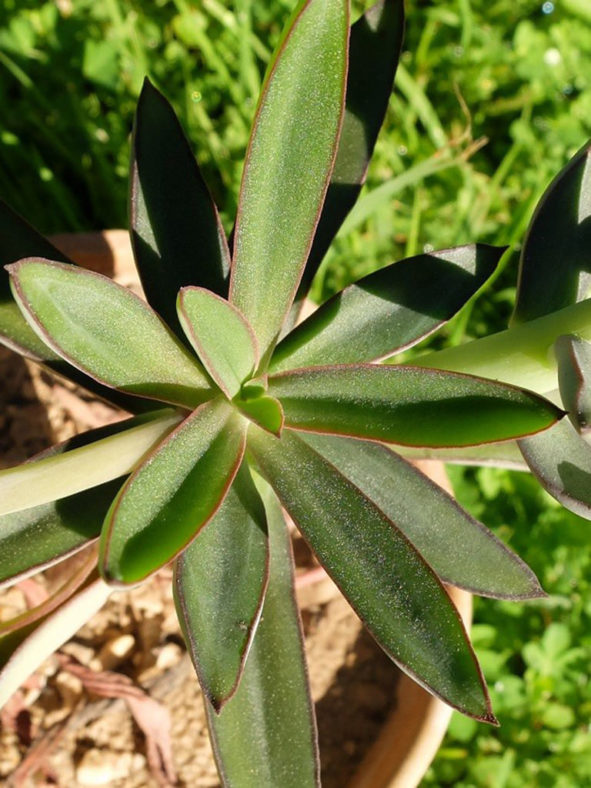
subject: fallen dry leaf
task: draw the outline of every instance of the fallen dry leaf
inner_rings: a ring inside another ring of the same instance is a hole
[[[146,752],[150,769],[162,788],[166,788],[178,784],[172,756],[171,729],[171,722],[168,710],[139,687],[128,676],[110,671],[95,671],[78,663],[68,656],[60,654],[59,657],[62,667],[80,680],[87,691],[104,698],[124,698],[138,726],[146,736]]]

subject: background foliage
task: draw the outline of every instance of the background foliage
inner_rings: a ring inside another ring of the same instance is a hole
[[[449,344],[505,327],[511,309],[519,244],[535,203],[552,176],[591,135],[591,12],[586,0],[407,0],[407,41],[385,127],[368,175],[368,186],[320,272],[314,291],[319,300],[374,268],[429,247],[440,248],[477,240],[513,246],[514,253],[488,294],[464,310],[443,335]],[[148,73],[175,106],[230,230],[248,132],[264,68],[293,0],[102,0],[4,0],[0,7],[0,101],[4,109],[0,133],[0,195],[45,233],[126,225],[129,134],[143,76]],[[577,786],[591,781],[590,690],[585,673],[591,654],[588,523],[560,509],[527,475],[499,471],[454,469],[451,476],[461,502],[508,541],[536,571],[549,595],[547,600],[525,604],[476,601],[474,637],[503,727],[497,731],[456,716],[440,754],[425,781],[426,785],[491,786]]]

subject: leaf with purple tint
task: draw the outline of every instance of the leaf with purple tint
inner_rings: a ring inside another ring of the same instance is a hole
[[[260,622],[257,628],[237,691],[217,715],[209,702],[205,704],[216,762],[224,785],[239,785],[243,788],[260,788],[264,786],[280,786],[284,788],[319,788],[319,769],[316,729],[308,681],[300,619],[294,593],[294,566],[289,533],[278,502],[266,484],[259,479],[257,483],[265,504],[269,533],[269,548],[270,556],[269,581]]]
[[[382,510],[409,540],[442,580],[480,595],[504,599],[528,599],[545,595],[535,576],[519,557],[505,546],[493,533],[463,510],[451,496],[408,462],[385,446],[370,442],[324,435],[302,434],[302,439],[336,468]]]
[[[149,303],[184,341],[184,335],[179,324],[176,309],[177,293],[181,287],[192,285],[204,287],[220,295],[226,295],[230,256],[227,243],[217,210],[188,142],[171,106],[164,96],[146,78],[137,106],[132,146],[130,217],[132,246],[143,287]]]
[[[378,134],[386,113],[401,50],[404,28],[404,0],[380,0],[363,14],[351,27],[346,99],[344,120],[333,172],[320,219],[296,299],[300,304],[308,291],[313,278],[333,239],[360,193]]]
[[[235,692],[258,624],[268,579],[268,552],[267,523],[264,506],[253,482],[247,465],[243,462],[219,511],[176,561],[174,586],[177,611],[187,646],[204,693],[217,711]]]
[[[259,102],[244,167],[234,239],[234,252],[230,285],[230,298],[252,326],[258,339],[261,358],[265,357],[274,344],[294,298],[310,248],[332,171],[343,116],[349,33],[347,0],[302,0],[298,5],[270,64]]]
[[[337,584],[378,643],[397,664],[429,691],[464,713],[485,721],[494,721],[484,680],[458,613],[434,572],[394,523],[357,486],[295,434],[286,429],[280,439],[252,427],[248,437],[248,450],[253,456],[258,469],[271,485],[327,572]]]
[[[32,258],[10,266],[13,291],[20,308],[34,330],[60,356],[106,385],[131,393],[194,408],[212,395],[209,380],[196,358],[185,349],[150,307],[136,295],[105,277],[73,266]]]
[[[66,263],[70,262],[64,255],[0,199],[0,342],[24,357],[42,362],[46,367],[64,377],[69,379],[105,400],[117,404],[131,412],[138,412],[148,410],[141,399],[109,389],[62,360],[41,340],[28,324],[14,300],[10,289],[9,276],[4,267],[21,259],[33,256],[43,257]]]
[[[256,339],[251,328],[237,308],[224,299],[202,288],[188,287],[182,289],[178,296],[177,306],[180,324],[208,373],[227,397],[231,399],[239,393],[243,383],[254,374],[258,363],[258,352]]]
[[[484,245],[469,245],[463,247],[424,254],[403,260],[381,269],[347,287],[324,304],[282,340],[274,351],[270,366],[272,372],[311,366],[358,363],[381,359],[410,347],[439,328],[454,315],[491,275],[505,249]]]

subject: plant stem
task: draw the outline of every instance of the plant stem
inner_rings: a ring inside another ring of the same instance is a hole
[[[553,345],[558,336],[565,334],[574,334],[585,340],[591,340],[591,298],[524,324],[462,345],[428,353],[410,362],[413,366],[436,368],[476,375],[501,381],[529,389],[542,394],[557,389],[556,362],[553,351]]]

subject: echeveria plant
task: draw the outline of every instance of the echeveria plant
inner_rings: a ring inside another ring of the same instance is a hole
[[[245,163],[231,253],[214,204],[170,105],[148,81],[140,96],[133,139],[130,234],[146,301],[106,278],[74,266],[5,206],[0,213],[2,263],[9,263],[2,292],[0,327],[5,344],[133,413],[121,423],[84,434],[0,475],[0,582],[8,584],[79,552],[80,559],[64,586],[40,608],[2,626],[0,696],[3,701],[52,648],[57,647],[118,587],[139,584],[172,560],[178,615],[206,700],[215,752],[222,780],[232,785],[313,786],[318,780],[315,727],[307,685],[299,620],[293,596],[293,565],[283,507],[381,647],[405,671],[436,696],[475,719],[495,723],[483,677],[464,628],[443,583],[495,598],[524,599],[543,595],[535,576],[521,560],[400,455],[418,453],[477,461],[504,461],[515,441],[553,426],[564,412],[545,398],[523,389],[523,364],[510,385],[494,365],[508,348],[525,348],[536,371],[556,376],[544,354],[558,334],[577,329],[572,316],[540,332],[537,319],[481,345],[446,364],[445,351],[421,358],[421,366],[380,363],[419,342],[449,320],[491,275],[505,250],[479,244],[422,254],[384,268],[350,285],[296,327],[305,295],[331,241],[357,197],[389,98],[402,36],[402,0],[381,0],[350,28],[348,0],[302,0],[292,16],[269,67],[257,110]],[[540,315],[525,308],[530,263],[523,266],[519,315],[527,321]],[[550,281],[551,265],[531,277]],[[475,376],[469,359],[484,361]],[[527,246],[535,245],[535,222]]]

